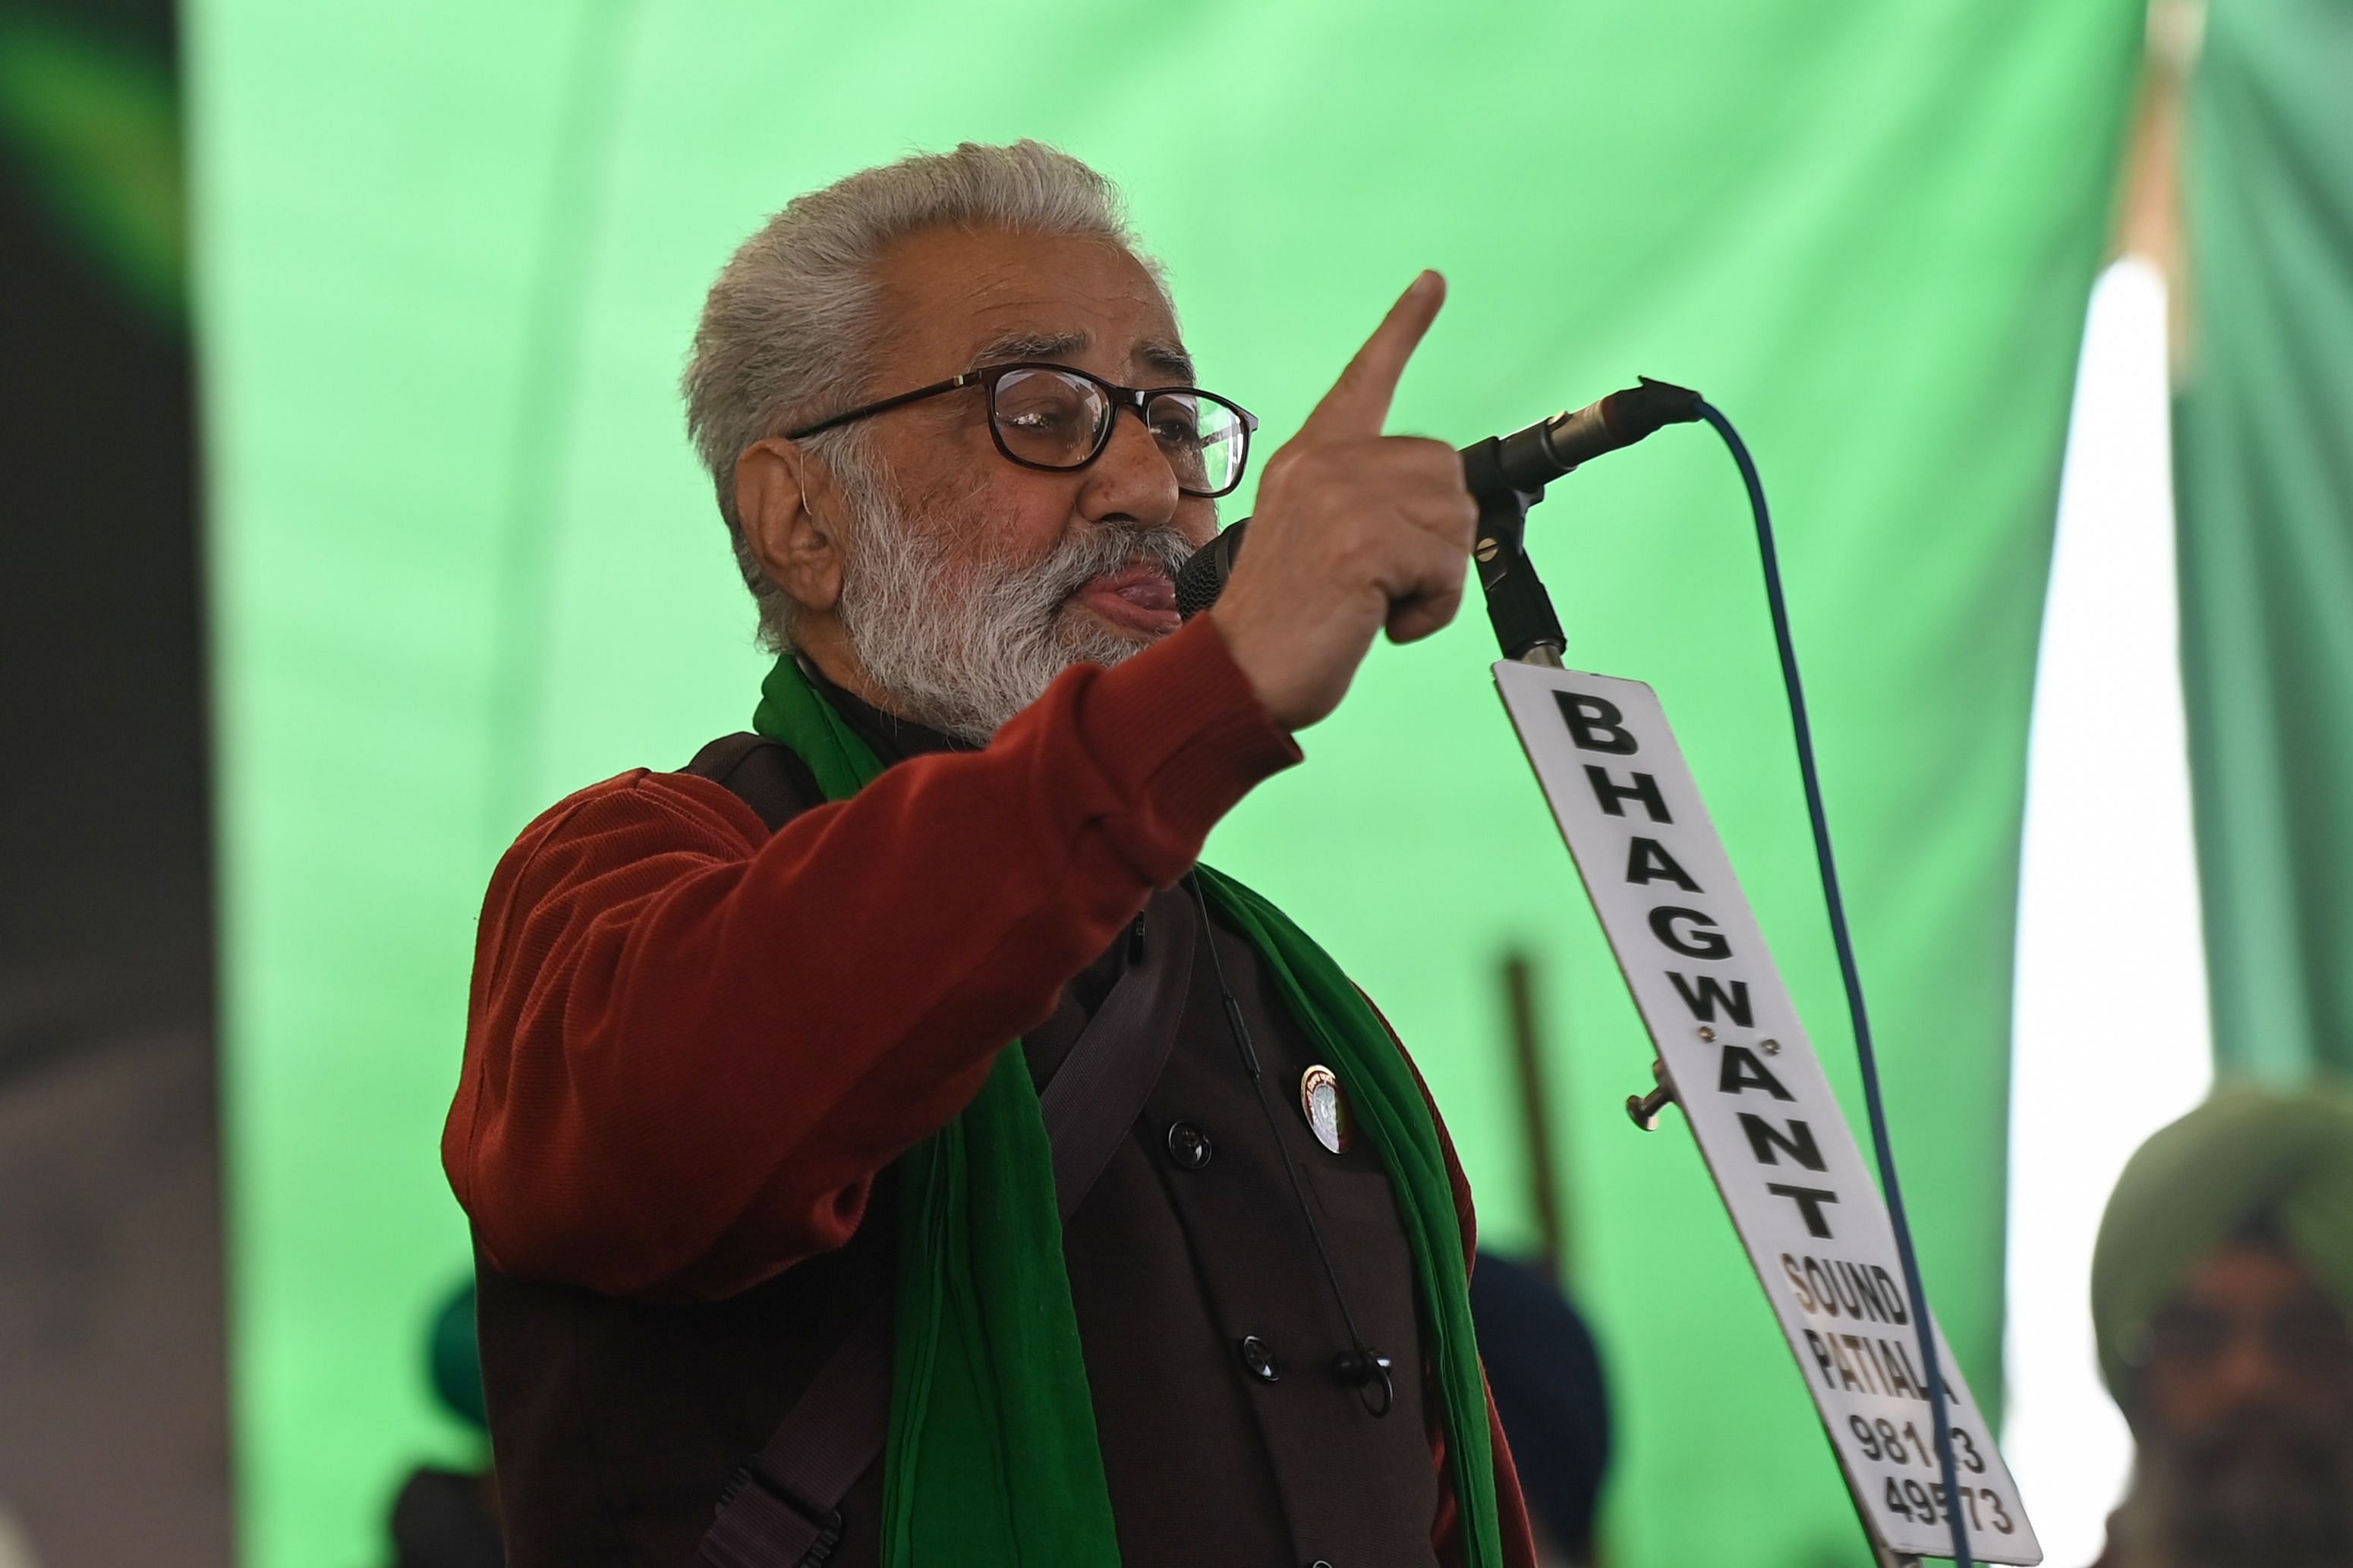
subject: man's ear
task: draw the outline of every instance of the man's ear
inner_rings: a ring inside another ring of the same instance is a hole
[[[839,597],[843,576],[842,552],[828,523],[820,521],[818,510],[836,514],[827,466],[790,440],[774,437],[756,443],[740,454],[735,471],[736,503],[746,542],[769,579],[806,609],[821,614],[831,611]]]

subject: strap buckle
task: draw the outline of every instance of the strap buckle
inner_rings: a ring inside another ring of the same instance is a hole
[[[824,1568],[841,1542],[846,1530],[839,1508],[819,1514],[763,1472],[754,1460],[746,1460],[727,1482],[715,1505],[716,1522],[704,1542],[704,1559],[742,1568],[785,1568],[773,1553],[777,1542],[777,1508],[786,1511],[802,1530],[786,1531],[789,1537],[813,1531],[813,1539],[789,1568]]]

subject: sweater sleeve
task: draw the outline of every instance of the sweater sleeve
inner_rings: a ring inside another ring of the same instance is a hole
[[[1063,983],[1110,943],[1152,892],[1183,875],[1210,828],[1253,784],[1299,758],[1205,618],[1115,668],[1074,667],[980,752],[921,756],[892,767],[852,799],[808,810],[773,836],[723,785],[692,775],[635,772],[575,795],[530,825],[496,868],[478,932],[464,1067],[442,1141],[445,1170],[487,1256],[502,1271],[615,1293],[691,1299],[730,1295],[851,1237],[878,1172],[968,1104],[1004,1044],[1050,1015]]]

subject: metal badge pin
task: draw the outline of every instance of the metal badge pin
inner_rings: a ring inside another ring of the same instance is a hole
[[[1318,1064],[1309,1066],[1302,1075],[1300,1092],[1303,1111],[1317,1141],[1331,1153],[1343,1153],[1348,1146],[1352,1133],[1336,1074],[1327,1067]]]

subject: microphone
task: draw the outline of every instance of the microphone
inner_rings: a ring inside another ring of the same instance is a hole
[[[1635,444],[1667,425],[1698,420],[1699,392],[1644,376],[1636,386],[1613,393],[1580,409],[1542,420],[1505,437],[1484,440],[1461,450],[1467,486],[1482,503],[1517,492],[1534,500],[1546,486],[1599,456]],[[1236,521],[1187,560],[1176,577],[1176,605],[1186,620],[1214,605],[1230,576],[1250,519]]]

